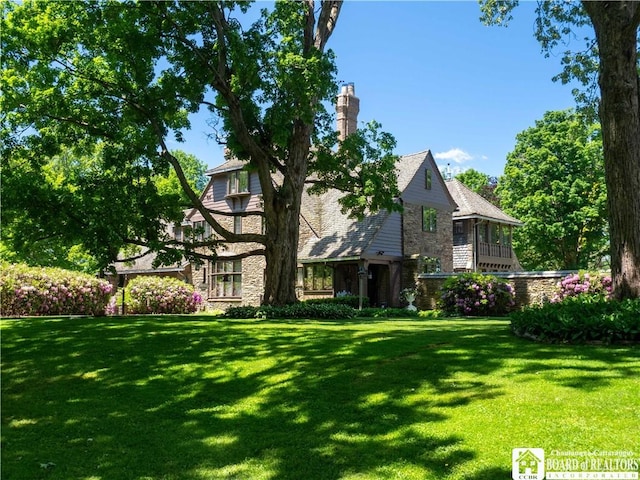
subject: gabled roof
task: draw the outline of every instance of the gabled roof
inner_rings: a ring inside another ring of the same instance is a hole
[[[396,164],[398,189],[401,193],[406,189],[420,167],[424,163],[428,156],[429,150],[401,156]]]
[[[314,230],[317,235],[310,239],[301,246],[298,257],[302,262],[316,259],[342,259],[360,257],[367,249],[373,240],[380,227],[389,215],[388,211],[381,211],[367,216],[361,220],[350,218],[341,212],[341,207],[338,201],[343,193],[336,190],[331,190],[319,196],[306,196],[305,201],[309,203],[305,210],[311,211],[316,209],[316,217],[322,218],[321,225],[315,225]],[[314,216],[311,212],[309,216]]]
[[[206,171],[205,174],[211,176],[213,175],[241,169],[247,164],[247,161],[238,159],[233,157],[218,166],[213,168]]]
[[[386,223],[398,221],[397,213],[393,214],[385,210],[370,214],[360,221],[349,217],[341,212],[341,207],[338,201],[344,194],[334,189],[318,197],[306,197],[303,211],[308,209],[310,218],[321,218],[321,225],[314,225],[315,236],[302,245],[298,257],[302,262],[322,260],[360,258],[370,252],[378,234]],[[430,151],[427,150],[400,157],[396,165],[398,188],[402,197],[409,189],[413,189],[412,197],[425,195],[424,180],[415,177],[429,167],[434,173],[434,182],[441,178]],[[429,192],[430,196],[437,197],[437,207],[453,210],[455,205],[447,189],[442,185],[442,195],[435,190]],[[397,229],[396,253],[391,253],[392,248],[383,249],[393,256],[402,254],[399,223]],[[421,186],[416,189],[416,182]]]
[[[402,200],[411,202],[421,204],[426,200],[429,205],[443,209],[447,209],[451,211],[455,210],[456,206],[455,202],[447,188],[444,185],[444,181],[432,155],[430,150],[426,150],[419,152],[401,156],[396,165],[398,184]],[[424,197],[425,184],[424,175],[425,170],[431,170],[432,186],[428,198]]]
[[[456,179],[452,179],[445,182],[448,190],[459,208],[453,214],[453,219],[458,220],[474,218],[517,226],[524,225],[521,221],[507,214],[475,192],[466,187],[463,183]]]

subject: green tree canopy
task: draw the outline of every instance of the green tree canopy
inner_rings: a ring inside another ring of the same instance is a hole
[[[72,228],[61,228],[53,223],[66,219],[58,213],[57,208],[84,208],[87,204],[87,195],[103,181],[106,185],[103,195],[109,189],[110,171],[104,168],[99,150],[93,155],[74,155],[73,150],[64,147],[59,154],[42,161],[41,169],[37,172],[27,167],[27,162],[16,162],[17,156],[9,156],[3,175],[3,196],[12,208],[6,208],[3,213],[2,252],[3,259],[33,265],[57,267],[97,274],[100,266],[99,261],[84,247],[85,227],[89,218],[83,218],[80,211],[64,224]],[[160,196],[167,205],[187,205],[185,196],[174,171],[170,170],[163,175],[154,176],[153,181]],[[177,151],[173,153],[183,167],[189,183],[196,192],[201,192],[207,182],[206,165],[192,155]],[[125,215],[132,212],[119,210],[120,200],[114,200],[113,193],[106,199],[113,203],[111,210]],[[43,203],[38,205],[39,211],[34,215],[32,202],[43,198]],[[97,230],[90,230],[93,236]]]
[[[39,195],[41,214],[12,195],[4,208],[23,209],[37,228],[66,235],[71,228],[102,266],[109,264],[126,243],[151,247],[161,261],[172,262],[184,254],[201,258],[215,258],[215,243],[193,245],[168,239],[164,234],[165,224],[180,220],[181,208],[153,181],[173,168],[189,205],[199,211],[219,238],[226,242],[244,242],[260,246],[240,255],[265,255],[267,264],[264,303],[295,302],[296,258],[301,197],[308,178],[345,191],[344,204],[358,216],[369,208],[398,208],[394,200],[398,193],[388,137],[361,131],[355,137],[380,143],[375,146],[384,160],[372,160],[365,152],[357,157],[363,161],[344,177],[336,178],[312,163],[312,144],[333,145],[336,156],[340,154],[332,121],[323,105],[334,102],[336,91],[334,54],[325,47],[337,23],[342,3],[338,1],[277,2],[273,8],[255,12],[250,2],[106,1],[86,2],[29,1],[2,4],[3,98],[2,140],[5,146],[3,154],[19,167],[15,174],[3,175],[3,190],[17,192],[26,185]],[[186,176],[179,159],[168,150],[167,143],[191,127],[190,114],[206,108],[230,152],[260,177],[266,234],[237,234],[224,228],[203,205]],[[46,159],[58,154],[65,145],[77,155],[94,155],[99,147],[98,167],[72,197],[35,181],[26,181],[21,175],[41,176]],[[348,146],[366,148],[367,142],[353,141]],[[282,181],[272,181],[275,173]],[[368,188],[376,181],[379,188]]]
[[[454,177],[470,189],[481,196],[488,201],[497,206],[500,207],[500,202],[495,192],[497,184],[497,178],[471,168],[460,173]]]
[[[497,189],[505,211],[522,220],[524,225],[514,231],[514,247],[522,265],[529,269],[582,269],[602,267],[602,261],[608,251],[605,178],[600,128],[598,124],[588,125],[574,111],[550,111],[532,127],[518,134],[515,148],[508,156],[504,174],[500,179]]]
[[[567,2],[563,0],[538,2],[535,34],[547,56],[561,45],[575,45],[576,32],[587,30],[585,48],[566,49],[562,56],[563,72],[554,78],[566,82],[576,78],[585,88],[573,90],[579,105],[586,106],[581,111],[592,114],[597,111],[602,128],[609,221],[611,265],[614,293],[617,299],[640,297],[640,52],[638,48],[640,41],[640,2],[624,0],[615,2],[597,1]],[[518,0],[480,0],[483,21],[490,24],[505,25],[511,17],[511,13],[518,4]],[[599,91],[599,97],[589,93]]]
[[[179,150],[172,151],[172,155],[178,160],[187,181],[192,190],[198,195],[202,194],[208,182],[208,178],[205,174],[208,166],[194,155]],[[176,201],[185,207],[192,206],[182,187],[179,179],[174,169],[169,169],[165,175],[155,175],[154,182],[158,191],[162,195],[172,195],[180,200]]]

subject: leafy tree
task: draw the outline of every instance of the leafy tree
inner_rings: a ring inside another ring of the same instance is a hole
[[[204,191],[209,178],[205,175],[207,169],[207,165],[195,156],[179,150],[171,153],[178,161],[190,186],[198,196]],[[156,187],[161,195],[173,195],[178,198],[181,205],[190,206],[189,200],[186,196],[175,170],[170,169],[167,174],[156,176],[154,180]]]
[[[536,124],[518,135],[515,150],[508,155],[504,174],[500,179],[497,191],[505,211],[522,220],[524,225],[514,231],[513,243],[519,259],[526,269],[580,269],[599,268],[608,248],[606,209],[606,192],[602,151],[602,143],[599,125],[587,125],[580,116],[571,110],[548,112]]]
[[[455,179],[457,179],[471,190],[480,195],[485,199],[500,208],[500,201],[495,192],[498,180],[497,178],[473,169],[469,169],[456,175]]]
[[[615,298],[619,299],[640,297],[640,57],[638,49],[640,17],[640,3],[631,1],[583,1],[579,3],[554,0],[538,3],[536,29],[536,36],[548,56],[562,42],[572,37],[575,31],[591,26],[596,35],[585,37],[585,48],[580,51],[565,50],[562,58],[563,70],[556,78],[566,82],[575,78],[588,88],[585,92],[575,91],[577,100],[582,103],[589,99],[593,112],[597,109],[602,127],[611,249],[611,266]],[[518,4],[518,0],[480,0],[484,22],[504,26],[511,17],[511,13]],[[587,93],[595,91],[596,78],[599,86],[600,100]]]
[[[1,249],[3,259],[16,263],[21,262],[36,266],[56,267],[90,273],[96,273],[101,269],[98,261],[82,244],[83,230],[71,228],[61,231],[55,228],[43,228],[50,226],[44,222],[44,215],[50,216],[53,223],[62,218],[54,209],[60,207],[63,199],[81,207],[81,196],[87,192],[86,179],[106,173],[101,170],[100,154],[89,156],[75,155],[71,149],[63,148],[60,153],[42,163],[40,175],[30,175],[29,170],[23,171],[22,181],[16,182],[11,180],[25,167],[24,163],[14,163],[16,156],[8,158],[10,170],[5,168],[3,179],[10,179],[4,184],[3,191],[5,200],[9,199],[11,207],[4,210]],[[173,154],[178,158],[185,171],[185,175],[194,191],[201,192],[207,180],[205,174],[206,166],[194,156],[176,150]],[[154,182],[160,194],[166,196],[171,196],[178,206],[186,201],[174,171],[170,170],[163,176],[154,176]],[[49,201],[43,205],[36,205],[42,213],[34,217],[28,206],[38,199],[30,194],[39,190],[47,190],[55,200]]]
[[[319,188],[335,186],[345,191],[344,207],[359,216],[369,208],[398,208],[393,198],[398,195],[391,151],[394,142],[386,135],[360,130],[337,148],[331,118],[322,105],[334,100],[336,92],[334,54],[325,47],[336,25],[342,5],[339,1],[305,2],[277,2],[273,9],[254,14],[248,2],[148,2],[118,1],[69,2],[40,1],[3,4],[2,28],[4,112],[1,132],[7,157],[21,168],[3,178],[3,188],[17,193],[22,182],[40,196],[41,214],[12,195],[9,208],[24,208],[37,228],[63,232],[71,228],[103,266],[109,264],[125,244],[144,245],[158,253],[160,261],[174,261],[180,256],[215,258],[215,243],[188,244],[169,239],[163,234],[166,223],[180,220],[180,206],[159,190],[154,179],[173,168],[186,197],[224,241],[256,243],[262,246],[247,253],[266,256],[265,304],[294,303],[300,205],[305,182],[312,177]],[[224,135],[227,148],[258,174],[263,196],[265,234],[236,234],[223,228],[203,205],[188,180],[178,158],[169,151],[166,143],[172,136],[180,140],[184,130],[190,128],[189,115],[206,106]],[[72,197],[21,176],[29,171],[40,177],[44,159],[56,154],[64,144],[84,153],[100,149],[99,168],[83,179]],[[345,176],[328,175],[313,158],[311,146],[315,143],[330,157],[362,148],[361,161]],[[381,154],[376,159],[367,154],[368,140],[380,141],[371,147]]]

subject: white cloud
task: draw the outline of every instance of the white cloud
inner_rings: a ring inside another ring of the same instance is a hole
[[[444,152],[435,153],[434,156],[436,160],[452,162],[459,164],[467,162],[473,160],[473,157],[468,153],[458,148],[453,148],[449,150]]]

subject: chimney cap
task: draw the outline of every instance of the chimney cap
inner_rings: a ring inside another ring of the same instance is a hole
[[[343,82],[341,86],[341,94],[348,94],[355,95],[355,86],[354,82]]]

